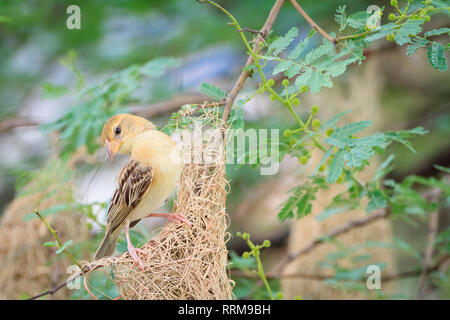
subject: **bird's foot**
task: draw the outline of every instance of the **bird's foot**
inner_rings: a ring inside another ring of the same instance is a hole
[[[180,213],[152,213],[147,216],[148,217],[163,217],[168,219],[168,222],[173,222],[179,224],[179,223],[183,223],[187,225],[188,227],[192,228],[190,223],[188,219],[182,214]]]
[[[169,214],[168,217],[168,222],[171,222],[179,224],[180,223],[184,223],[191,228],[192,228],[191,225],[189,221],[183,214],[179,213],[174,213],[176,214]]]
[[[141,259],[139,258],[138,253],[142,254],[146,254],[144,250],[137,248],[136,248],[130,243],[128,243],[128,251],[133,260],[138,263],[142,270],[144,269],[144,265]]]

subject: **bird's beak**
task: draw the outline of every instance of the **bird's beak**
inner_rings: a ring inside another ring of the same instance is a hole
[[[105,147],[106,149],[110,160],[113,160],[115,156],[119,150],[122,144],[123,143],[119,140],[114,140],[110,142],[111,141],[106,140],[105,143]]]

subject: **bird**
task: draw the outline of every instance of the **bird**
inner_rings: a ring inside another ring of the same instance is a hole
[[[107,211],[107,216],[105,234],[94,256],[95,260],[112,255],[121,232],[124,228],[127,241],[127,246],[130,256],[143,268],[142,260],[138,257],[138,253],[144,253],[141,249],[135,248],[131,242],[129,234],[129,229],[136,225],[141,219],[148,217],[167,217],[168,222],[183,223],[191,227],[190,223],[182,213],[152,213],[161,207],[174,190],[181,174],[183,166],[177,144],[166,134],[158,130],[152,122],[141,117],[129,114],[116,114],[107,120],[102,128],[101,141],[105,147],[110,160],[112,161],[117,153],[130,155],[129,159],[117,177],[115,189]]]

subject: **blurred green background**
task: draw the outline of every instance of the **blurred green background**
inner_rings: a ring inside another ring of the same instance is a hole
[[[138,102],[130,101],[130,107],[151,108],[176,97],[191,94],[196,95],[202,82],[214,83],[227,90],[232,86],[246,60],[245,50],[239,37],[224,15],[215,8],[192,0],[166,0],[162,1],[130,0],[67,1],[53,0],[1,0],[0,5],[0,155],[0,214],[16,196],[15,185],[20,172],[37,170],[44,165],[52,152],[51,136],[35,125],[56,120],[78,102],[75,88],[79,79],[60,62],[70,52],[76,53],[76,64],[87,86],[95,85],[114,73],[135,63],[143,64],[157,57],[175,57],[181,59],[181,65],[158,81],[140,90]],[[433,163],[449,167],[450,97],[448,72],[439,73],[428,66],[423,52],[411,58],[404,56],[405,48],[383,46],[367,59],[380,59],[375,69],[383,88],[378,104],[383,115],[382,128],[390,130],[422,126],[432,132],[413,141],[417,153],[413,155],[400,145],[391,146],[389,152],[396,154],[395,169],[391,174],[392,178],[399,179],[409,174],[432,175],[436,172]],[[252,212],[250,201],[261,185],[270,183],[270,178],[260,176],[257,169],[246,166],[228,168],[228,176],[231,180],[231,193],[228,199],[228,210],[232,220],[230,231],[249,231],[257,241],[271,238],[275,252],[264,257],[270,265],[286,249],[289,223],[274,223],[272,231],[244,222],[247,218],[237,212],[242,210]],[[300,1],[305,10],[326,30],[335,30],[334,14],[337,7],[345,4],[349,13],[364,10],[370,5],[388,6],[385,1],[307,1]],[[217,1],[233,14],[243,27],[260,29],[274,1],[246,0]],[[246,110],[246,126],[287,128],[292,123],[284,110],[276,106],[267,111],[267,101],[261,101],[262,109]],[[283,34],[293,26],[297,26],[303,38],[311,28],[290,5],[285,4],[274,26],[274,34]],[[89,167],[82,169],[81,198],[87,201],[106,201],[112,192],[105,188],[89,188],[89,181],[96,178],[96,168]],[[76,3],[81,9],[81,30],[68,30],[66,26],[66,7]],[[326,120],[346,107],[331,104],[319,106],[326,111],[323,115]],[[351,71],[332,89],[324,89],[323,95],[332,90],[349,90]],[[394,229],[397,234],[414,240],[415,229],[402,226]],[[233,238],[229,243],[230,248],[239,254],[246,249],[241,240]],[[170,116],[169,111],[152,120],[162,127]],[[448,24],[448,17],[436,17],[432,23],[440,26]],[[267,219],[271,223],[276,219],[275,213]],[[252,89],[256,88],[254,79],[249,85]],[[281,194],[278,203],[285,199]],[[368,82],[365,87],[369,88],[373,85]],[[242,296],[250,294],[244,290]]]

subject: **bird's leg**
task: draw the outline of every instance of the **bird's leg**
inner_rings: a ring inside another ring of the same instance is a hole
[[[133,259],[138,263],[142,270],[143,268],[144,270],[144,265],[140,258],[138,257],[137,253],[146,253],[142,250],[134,247],[130,239],[129,232],[129,225],[130,221],[127,219],[125,223],[125,230],[127,242],[127,245],[128,251]]]
[[[190,227],[191,229],[191,225],[189,221],[183,214],[177,213],[152,213],[147,216],[148,217],[163,217],[168,219],[168,222],[180,223],[184,223]]]

